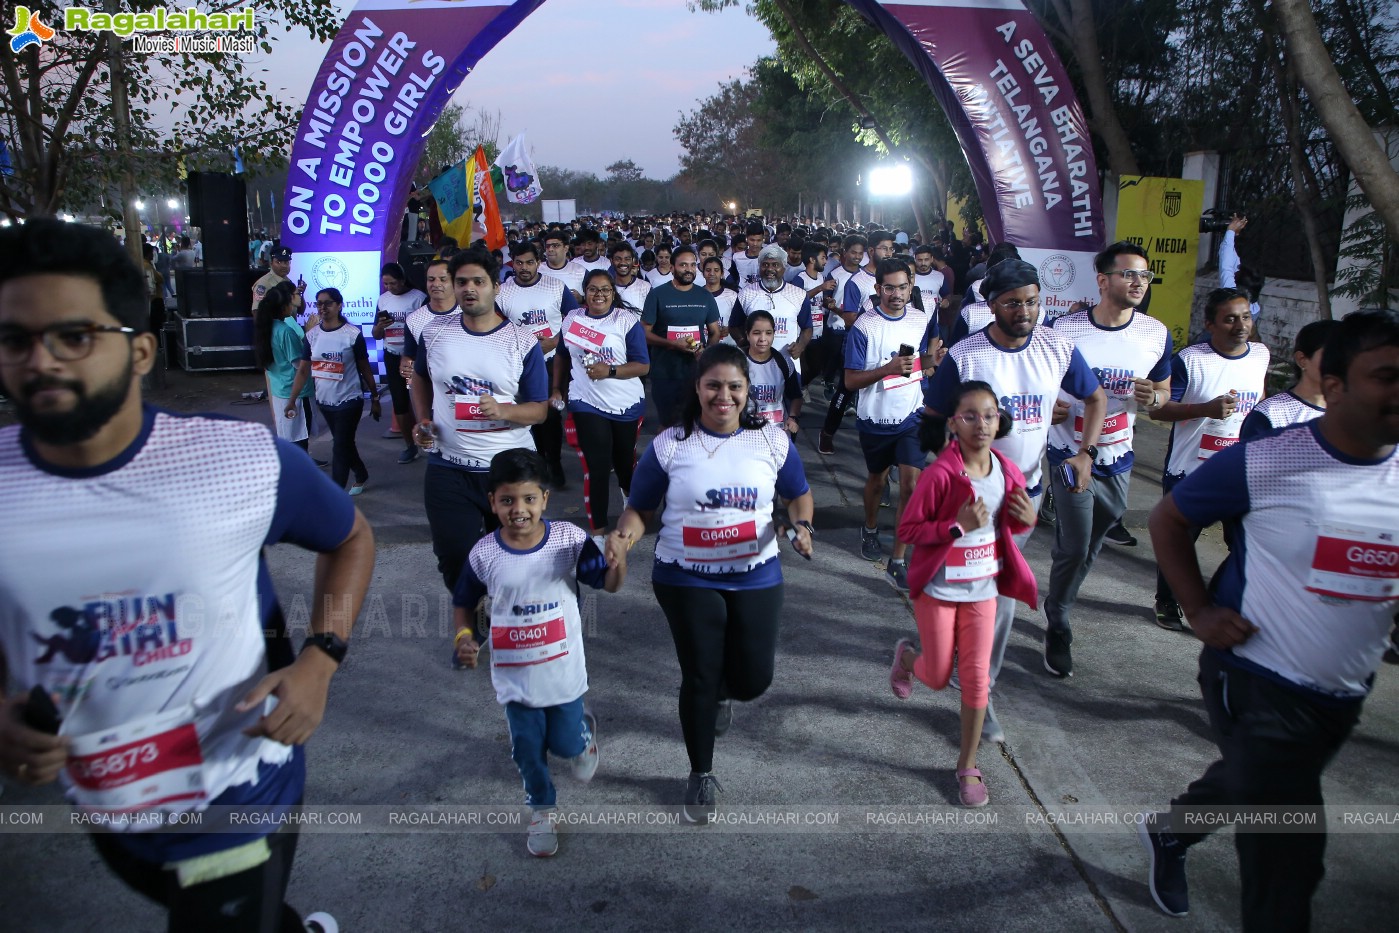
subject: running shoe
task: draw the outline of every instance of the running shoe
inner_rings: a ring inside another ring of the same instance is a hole
[[[835,452],[833,444],[833,435],[823,431],[819,433],[818,446],[818,453],[824,455],[833,455]]]
[[[732,725],[733,717],[733,704],[731,700],[723,699],[718,702],[714,733],[716,738],[724,735]]]
[[[361,495],[364,491],[367,480],[367,479],[358,480],[348,489],[348,495],[353,497]]]
[[[597,769],[599,762],[599,748],[597,738],[597,723],[595,715],[585,710],[583,718],[588,730],[589,736],[588,745],[581,754],[570,760],[570,764],[573,775],[577,780],[586,783],[592,779]]]
[[[683,816],[687,822],[705,825],[713,822],[719,794],[723,789],[716,777],[711,773],[698,773],[692,772],[689,777],[682,810]]]
[[[1038,515],[1038,523],[1042,525],[1053,526],[1056,520],[1056,512],[1052,493],[1046,490],[1043,494],[1041,504]]]
[[[1071,648],[1072,634],[1068,631],[1050,630],[1046,632],[1044,652],[1044,665],[1046,670],[1056,677],[1065,678],[1073,676],[1073,666]]]
[[[1111,543],[1126,547],[1133,547],[1137,546],[1138,542],[1137,538],[1131,534],[1120,520],[1110,527],[1105,534],[1105,539]]]
[[[416,447],[406,448],[402,451],[397,459],[398,464],[408,464],[414,462],[417,458],[420,450]]]
[[[555,824],[555,808],[547,808],[535,809],[527,832],[527,851],[532,855],[538,857],[550,857],[558,852],[558,837]]]
[[[886,565],[885,580],[899,592],[907,594],[909,589],[906,564],[902,561],[891,561]]]
[[[1149,853],[1150,865],[1148,880],[1152,899],[1163,912],[1174,917],[1184,917],[1188,915],[1188,885],[1185,864],[1187,849],[1169,830],[1155,830],[1155,815],[1144,813],[1135,821],[1139,840]]]
[[[303,921],[304,927],[307,933],[339,933],[338,923],[333,916],[325,912],[316,912],[307,916]]]
[[[864,559],[870,561],[878,561],[883,555],[882,546],[880,542],[877,530],[873,531],[861,528],[860,556]]]
[[[904,649],[912,647],[912,642],[906,638],[902,638],[896,644],[896,650],[890,670],[890,686],[895,697],[901,700],[907,700],[911,695],[913,687],[913,677],[911,673],[903,668],[901,661]]]
[[[1155,621],[1158,626],[1167,630],[1181,632],[1187,631],[1188,627],[1184,619],[1182,611],[1178,605],[1173,602],[1158,601],[1155,605]]]

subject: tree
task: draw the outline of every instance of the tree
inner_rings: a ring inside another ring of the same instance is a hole
[[[469,129],[465,122],[467,108],[459,104],[451,103],[444,108],[429,132],[415,177],[415,182],[421,187],[442,172],[443,168],[451,166],[463,160],[475,147],[468,147]]]
[[[728,193],[720,196],[724,201],[734,197],[744,205],[752,205],[768,190],[775,163],[771,152],[762,145],[752,112],[757,89],[752,82],[735,80],[720,85],[719,91],[699,103],[690,114],[681,116],[672,131],[684,148],[681,158],[682,174],[701,186]]]
[[[1322,121],[1371,204],[1383,220],[1391,239],[1399,239],[1399,174],[1394,171],[1384,150],[1379,144],[1333,64],[1309,5],[1303,0],[1274,0],[1273,7],[1285,42],[1295,62],[1298,80],[1306,90]]]
[[[615,185],[639,181],[644,177],[644,170],[638,166],[630,158],[609,164],[606,168],[608,182]]]
[[[110,33],[59,30],[52,40],[13,53],[8,42],[0,44],[0,134],[10,147],[14,174],[0,177],[0,212],[11,218],[54,215],[66,204],[94,204],[127,177],[145,177],[175,187],[182,156],[190,168],[231,168],[235,146],[248,164],[285,162],[288,138],[300,118],[300,109],[273,95],[254,58],[230,53],[152,53],[135,56],[109,41]],[[262,52],[270,52],[273,29],[286,29],[301,37],[328,41],[341,26],[333,0],[268,0],[257,5],[256,40]],[[110,4],[92,0],[59,4],[50,0],[32,0],[27,6],[49,22],[62,22],[61,7],[82,5],[100,11]],[[185,0],[125,0],[124,9],[134,12],[184,9]],[[246,4],[228,0],[203,7],[205,13],[237,11]],[[127,107],[114,107],[114,89],[117,103],[125,93]]]

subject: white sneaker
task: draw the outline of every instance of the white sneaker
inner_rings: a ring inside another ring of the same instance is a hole
[[[324,912],[316,912],[306,917],[303,922],[308,933],[339,933],[339,927],[334,917]]]
[[[527,851],[532,855],[538,857],[550,857],[558,852],[558,837],[555,824],[555,808],[535,809],[527,833]]]
[[[592,713],[585,710],[583,717],[588,727],[590,735],[589,743],[584,752],[569,761],[574,777],[584,783],[590,782],[599,766],[599,748],[597,738],[597,723],[596,718]]]

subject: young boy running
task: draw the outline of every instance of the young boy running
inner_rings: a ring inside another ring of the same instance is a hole
[[[546,521],[543,516],[548,501],[547,466],[537,452],[518,447],[493,456],[487,480],[491,507],[502,527],[474,545],[460,575],[454,595],[455,660],[474,668],[480,646],[471,625],[479,602],[489,595],[491,677],[510,728],[512,753],[523,780],[527,803],[534,811],[528,830],[527,848],[532,856],[551,857],[559,849],[555,823],[556,795],[545,753],[567,760],[575,777],[585,782],[591,779],[599,764],[595,717],[584,709],[583,696],[588,688],[582,641],[582,625],[576,593],[577,582],[616,593],[625,579],[625,546],[616,550],[620,557],[611,566],[584,530],[572,524]]]

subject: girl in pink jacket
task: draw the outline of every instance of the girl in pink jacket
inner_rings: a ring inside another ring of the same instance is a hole
[[[947,445],[930,468],[923,471],[903,515],[897,535],[915,547],[908,575],[922,651],[915,650],[910,639],[898,640],[889,678],[895,697],[905,700],[911,695],[914,677],[936,691],[949,683],[955,651],[962,693],[960,754],[957,767],[960,801],[967,807],[985,806],[990,798],[975,761],[989,694],[988,675],[997,593],[1037,606],[1037,583],[1011,536],[1033,526],[1036,518],[1021,471],[990,444],[1010,431],[1012,421],[998,406],[998,396],[989,384],[977,380],[962,384],[953,415],[946,421],[955,442]]]

